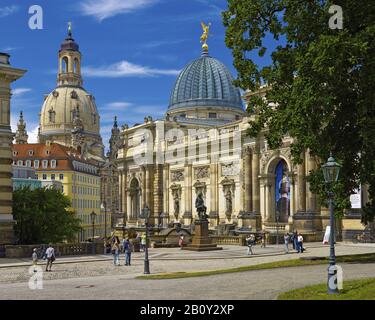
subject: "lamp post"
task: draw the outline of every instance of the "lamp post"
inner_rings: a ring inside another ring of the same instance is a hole
[[[329,205],[330,217],[330,252],[328,272],[328,294],[338,294],[339,292],[337,286],[337,273],[335,252],[334,239],[335,230],[334,227],[334,200],[333,202],[334,194],[332,188],[333,183],[337,182],[338,180],[340,169],[342,166],[336,162],[331,153],[329,158],[327,162],[322,167],[323,174],[327,189],[327,193]]]
[[[90,215],[92,226],[92,242],[93,240],[92,253],[94,254],[96,253],[95,242],[94,236],[95,228],[95,224],[96,214],[93,210],[92,213]]]
[[[104,213],[105,227],[105,239],[107,239],[107,213],[106,209],[107,205],[106,206],[106,201],[102,201],[104,202],[101,205],[101,209],[104,209]]]
[[[148,255],[148,234],[149,224],[150,210],[147,205],[142,210],[141,218],[144,219],[145,219],[146,237],[145,255],[144,262],[144,274],[150,274],[149,262]]]

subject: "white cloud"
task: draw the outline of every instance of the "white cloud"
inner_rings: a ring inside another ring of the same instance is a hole
[[[0,51],[3,52],[8,52],[13,51],[19,49],[16,47],[12,47],[11,46],[2,48],[1,49]]]
[[[129,13],[147,6],[155,4],[159,0],[83,0],[79,6],[79,8],[83,15],[93,16],[100,21],[105,19],[116,15]]]
[[[181,70],[169,69],[162,69],[152,68],[135,64],[129,62],[124,60],[117,63],[112,64],[108,66],[96,67],[87,67],[83,69],[84,75],[88,77],[103,77],[108,78],[131,77],[149,77],[161,75],[172,75],[174,76],[179,74]]]
[[[15,88],[17,89],[13,89],[12,92],[13,97],[17,97],[21,96],[26,93],[32,91],[32,89],[28,88]]]
[[[133,106],[133,104],[128,102],[112,102],[105,105],[106,110],[122,110],[129,107]]]
[[[10,6],[2,7],[0,9],[0,18],[2,18],[10,15],[18,11],[19,9],[19,7],[15,5]]]

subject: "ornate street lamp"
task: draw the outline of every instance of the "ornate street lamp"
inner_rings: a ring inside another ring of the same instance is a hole
[[[328,294],[338,294],[339,292],[337,286],[337,272],[335,252],[334,239],[334,203],[333,199],[334,195],[332,188],[333,183],[338,182],[339,173],[342,166],[336,162],[331,153],[329,158],[326,164],[322,165],[322,169],[325,181],[327,188],[327,192],[329,204],[330,216],[330,252],[328,272]]]
[[[107,239],[107,214],[106,207],[107,209],[106,201],[102,201],[104,202],[101,205],[101,209],[104,209],[105,226],[105,239]]]
[[[95,242],[94,236],[95,228],[95,223],[96,215],[97,215],[93,210],[92,213],[91,212],[90,217],[92,225],[92,242],[93,240],[92,253],[94,254],[96,253]]]
[[[148,255],[148,232],[149,226],[150,210],[147,205],[142,210],[140,218],[145,219],[146,237],[145,255],[144,262],[144,274],[150,274],[149,262]]]

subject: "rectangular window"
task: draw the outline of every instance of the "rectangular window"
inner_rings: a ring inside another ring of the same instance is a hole
[[[48,160],[43,160],[42,163],[42,168],[44,168],[44,169],[48,167]]]
[[[51,160],[51,168],[56,168],[56,160]]]
[[[47,178],[47,174],[43,174],[42,177],[43,180],[46,180]]]
[[[55,174],[51,174],[51,180],[55,180]]]
[[[216,113],[212,113],[210,112],[209,114],[209,118],[217,118],[217,114]]]
[[[39,168],[39,160],[34,160],[34,168]]]
[[[60,174],[59,176],[59,180],[63,180],[64,178],[64,174]]]

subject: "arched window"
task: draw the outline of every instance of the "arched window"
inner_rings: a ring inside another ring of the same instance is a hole
[[[62,71],[63,73],[67,73],[68,71],[68,57],[63,57],[61,62],[62,64]]]
[[[80,71],[79,60],[76,58],[74,60],[74,73],[78,73],[79,75]]]
[[[288,222],[288,218],[290,214],[290,180],[288,174],[288,168],[287,164],[284,160],[280,160],[277,165],[275,170],[276,180],[275,187],[276,215],[276,221],[281,222]]]

